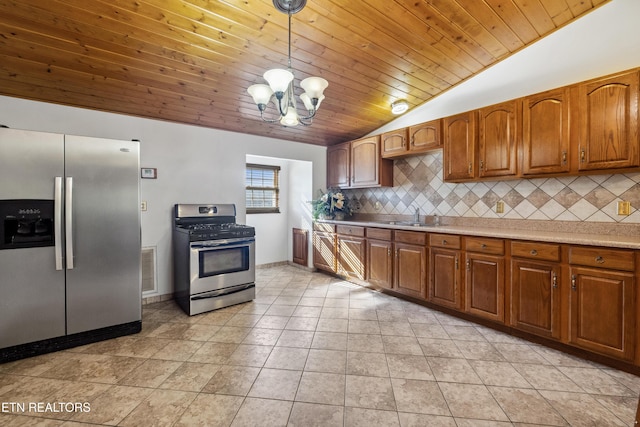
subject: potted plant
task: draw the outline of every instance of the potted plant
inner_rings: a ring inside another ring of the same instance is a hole
[[[314,220],[321,219],[331,219],[342,220],[344,217],[352,214],[352,210],[349,202],[339,188],[337,189],[329,189],[325,194],[319,189],[320,196],[319,198],[311,201],[312,209],[312,213]]]

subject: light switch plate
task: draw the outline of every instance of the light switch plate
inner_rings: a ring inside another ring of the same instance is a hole
[[[142,201],[141,204],[141,211],[147,211],[147,203],[146,201]]]
[[[498,201],[496,204],[496,213],[504,213],[504,201]]]
[[[630,202],[628,201],[618,201],[617,205],[618,215],[622,215],[627,216],[631,214],[630,209],[631,211]]]

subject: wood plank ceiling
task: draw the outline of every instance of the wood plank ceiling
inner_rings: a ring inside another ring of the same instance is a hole
[[[324,100],[312,126],[291,128],[263,123],[246,87],[263,82],[262,73],[271,68],[286,68],[288,45],[288,16],[276,10],[271,0],[0,0],[0,94],[4,95],[189,124],[320,145],[329,145],[363,136],[393,119],[389,104],[396,99],[406,99],[411,107],[415,107],[610,0],[309,0],[302,11],[292,16],[292,65],[298,86],[300,80],[313,74],[329,81]],[[266,116],[275,111],[271,103]]]

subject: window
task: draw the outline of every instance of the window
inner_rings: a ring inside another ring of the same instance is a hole
[[[279,195],[278,178],[280,167],[278,166],[251,164],[246,164],[246,209],[247,213],[279,213]]]

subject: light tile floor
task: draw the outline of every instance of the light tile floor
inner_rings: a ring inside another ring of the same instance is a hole
[[[444,314],[324,275],[288,266],[257,270],[257,298],[252,302],[188,318],[172,301],[144,306],[142,333],[29,359],[0,365],[0,426],[86,426],[91,425],[148,426],[431,426],[633,426],[640,387],[640,378],[551,350]],[[88,403],[88,411],[70,411],[68,406],[41,408],[29,412],[29,403],[52,404],[59,403]],[[16,404],[25,403],[25,413]]]

